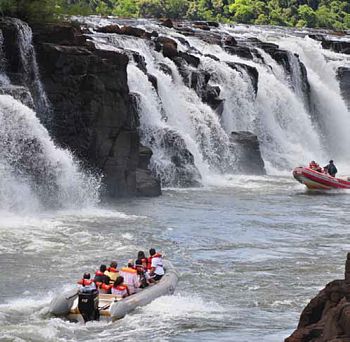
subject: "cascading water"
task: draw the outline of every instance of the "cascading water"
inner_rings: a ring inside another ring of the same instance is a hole
[[[138,27],[150,31],[155,30],[163,37],[169,37],[177,43],[178,52],[191,54],[200,60],[199,66],[194,68],[188,63],[182,64],[162,55],[150,40],[113,34],[92,34],[93,39],[104,44],[99,48],[119,48],[129,52],[132,61],[134,52],[138,52],[138,59],[128,68],[129,86],[131,91],[138,94],[139,108],[141,123],[140,129],[144,144],[153,148],[153,167],[160,175],[162,169],[174,167],[171,157],[163,147],[161,130],[172,130],[182,138],[186,148],[193,154],[194,164],[205,182],[209,176],[237,172],[237,152],[230,141],[231,132],[248,131],[257,135],[267,172],[280,174],[291,170],[295,165],[305,164],[314,159],[325,162],[330,158],[336,159],[338,164],[344,165],[349,162],[349,136],[346,131],[350,124],[350,114],[341,95],[336,77],[336,67],[349,65],[347,58],[323,49],[319,43],[307,37],[301,37],[285,30],[222,26],[211,31],[222,37],[230,33],[251,50],[252,58],[232,54],[222,46],[205,38],[205,33],[187,36],[176,30],[162,27],[151,22],[138,22]],[[219,87],[223,108],[220,114],[216,114],[201,98],[201,89],[207,86],[198,75],[209,75],[209,87]],[[170,172],[165,183],[176,185],[174,174]],[[250,69],[256,69],[259,81],[255,85]],[[149,74],[156,78],[157,89],[152,85]],[[192,77],[197,75],[198,82],[193,86]],[[269,49],[278,50],[277,57]],[[144,57],[144,65],[138,65]],[[152,99],[153,105],[146,103]],[[154,134],[155,126],[158,133]]]
[[[12,69],[11,77],[7,73],[7,61],[4,51],[4,37],[2,32],[0,38],[1,47],[0,58],[0,92],[11,95],[0,95],[0,210],[7,212],[20,212],[31,213],[38,210],[47,209],[83,207],[95,205],[99,201],[100,177],[83,172],[82,167],[74,159],[70,152],[56,147],[42,123],[49,124],[50,118],[50,110],[47,98],[40,80],[38,67],[32,42],[32,33],[30,27],[25,23],[17,19],[7,18],[6,25],[16,32],[18,51],[20,52],[18,69]],[[36,109],[35,112],[26,105]]]
[[[50,116],[49,114],[50,110],[49,102],[41,82],[34,48],[32,44],[32,31],[28,24],[18,19],[11,19],[13,23],[16,27],[18,32],[17,36],[20,54],[21,65],[23,69],[21,73],[24,77],[24,82],[31,92],[34,102],[36,111],[38,114],[42,122],[47,126],[49,126]]]
[[[97,203],[99,194],[99,179],[83,173],[69,152],[55,147],[47,131],[41,124],[33,111],[8,95],[0,95],[0,197],[1,209],[12,211],[25,211],[29,212],[44,208],[69,208],[93,205]]]

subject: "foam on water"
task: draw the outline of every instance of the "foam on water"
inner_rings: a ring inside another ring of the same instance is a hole
[[[0,198],[1,208],[10,211],[34,212],[44,207],[58,208],[62,207],[71,208],[76,207],[93,206],[97,204],[99,200],[100,178],[83,172],[80,166],[69,151],[57,148],[54,144],[47,131],[41,124],[33,111],[10,96],[6,95],[0,95],[0,134],[2,138],[0,144]]]

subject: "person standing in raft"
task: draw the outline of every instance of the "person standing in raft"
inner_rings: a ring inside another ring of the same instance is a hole
[[[330,160],[328,166],[327,164],[324,168],[325,172],[329,174],[330,176],[335,177],[335,176],[338,171],[335,165],[334,164],[333,160]]]

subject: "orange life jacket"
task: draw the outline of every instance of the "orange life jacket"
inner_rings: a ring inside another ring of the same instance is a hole
[[[88,286],[92,284],[93,282],[93,280],[89,279],[82,279],[77,282],[79,285],[85,286]]]

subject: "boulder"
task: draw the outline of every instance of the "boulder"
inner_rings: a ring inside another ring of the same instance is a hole
[[[151,149],[147,147],[140,144],[139,149],[139,157],[138,166],[136,170],[136,192],[138,196],[146,196],[148,197],[153,196],[157,196],[161,195],[161,191],[160,180],[154,176],[150,170],[149,171],[149,166],[150,160],[153,154]]]
[[[160,142],[160,147],[164,149],[166,155],[170,157],[171,165],[167,165],[164,169],[160,170],[161,174],[160,176],[163,185],[168,186],[189,187],[200,186],[201,177],[199,172],[194,163],[194,158],[191,152],[188,150],[184,141],[175,131],[168,129],[163,129],[158,132],[156,139]]]
[[[285,342],[303,342],[310,341],[317,342],[336,341],[343,342],[350,341],[350,253],[348,253],[345,268],[345,279],[341,280],[335,280],[327,284],[325,288],[320,291],[309,303],[304,309],[301,314],[297,329],[289,337],[285,339]]]
[[[253,59],[253,55],[250,48],[247,46],[224,46],[224,48],[227,52],[231,54],[236,55],[243,58],[252,60]]]
[[[266,174],[264,163],[261,155],[259,143],[257,136],[250,132],[244,131],[240,131],[236,132],[232,132],[230,137],[230,141],[233,149],[237,157],[237,173],[247,174],[264,175]]]
[[[112,25],[107,25],[102,27],[98,27],[96,30],[97,32],[106,33],[111,33],[122,34],[121,29],[118,25],[114,24],[110,24]]]
[[[177,45],[176,41],[170,38],[162,36],[161,36],[154,39],[156,51],[162,51],[164,57],[173,58],[177,56],[178,56]]]
[[[140,38],[145,36],[146,31],[142,29],[131,26],[126,26],[128,25],[121,27],[120,32],[122,34],[131,36],[138,37]]]
[[[222,42],[223,46],[237,46],[237,42],[235,38],[233,36],[227,35],[222,39]]]
[[[161,25],[169,28],[173,28],[174,27],[173,23],[171,19],[168,18],[166,19],[162,22],[161,21]]]

